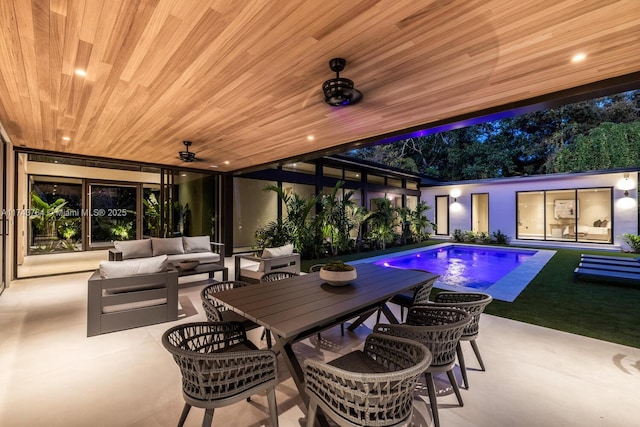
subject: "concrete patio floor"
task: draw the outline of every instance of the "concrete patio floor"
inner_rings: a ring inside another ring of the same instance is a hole
[[[183,404],[178,367],[160,342],[164,331],[176,323],[206,320],[198,297],[201,286],[185,286],[180,291],[181,317],[178,321],[86,338],[86,289],[89,273],[72,274],[14,281],[0,298],[0,426],[176,426]],[[637,425],[640,414],[637,395],[640,388],[640,349],[609,343],[484,314],[478,343],[488,371],[481,372],[468,343],[462,343],[469,371],[470,390],[462,390],[465,407],[459,407],[445,377],[438,378],[440,419],[442,427],[583,426],[631,427]],[[360,345],[371,330],[374,318],[342,338],[338,327],[323,333],[321,342],[315,337],[296,344],[295,350],[299,357],[329,360]],[[265,396],[255,396],[251,402],[242,402],[216,410],[213,426],[267,426],[268,410]],[[280,363],[280,382],[276,388],[280,427],[298,426],[306,411],[284,363]],[[420,386],[415,393],[414,426],[432,426],[426,389]],[[185,425],[196,426],[202,423],[203,410],[193,408]],[[250,338],[259,343],[259,329],[250,333]]]

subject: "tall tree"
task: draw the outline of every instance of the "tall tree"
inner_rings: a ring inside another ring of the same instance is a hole
[[[588,140],[600,139],[602,145],[607,132],[615,132],[611,137],[612,141],[620,140],[622,128],[604,126],[603,123],[640,123],[640,90],[576,103],[553,109],[545,110],[421,137],[414,137],[391,144],[375,146],[351,151],[351,155],[368,160],[413,171],[445,180],[461,180],[550,173],[577,168],[590,168],[614,163],[605,160],[613,147],[602,153],[603,162],[574,164],[566,163],[579,153],[574,150],[585,149],[583,155],[589,155],[589,148],[584,149],[585,139],[591,131],[598,128],[599,136],[591,135]]]

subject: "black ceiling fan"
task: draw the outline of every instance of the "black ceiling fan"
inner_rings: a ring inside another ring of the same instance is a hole
[[[189,162],[200,161],[200,159],[196,157],[196,153],[189,151],[189,147],[192,145],[192,141],[182,141],[185,146],[185,150],[183,151],[179,151],[179,159],[185,162]]]
[[[329,63],[330,69],[336,73],[336,78],[331,79],[324,82],[322,87],[326,103],[332,106],[344,106],[356,104],[362,99],[362,93],[354,88],[354,83],[352,80],[340,77],[339,74],[344,68],[346,64],[346,60],[342,58],[332,58]]]

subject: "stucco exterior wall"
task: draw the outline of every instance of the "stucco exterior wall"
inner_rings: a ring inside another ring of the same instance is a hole
[[[638,234],[638,172],[616,172],[600,174],[562,174],[477,181],[463,181],[440,186],[427,187],[421,188],[421,200],[435,208],[435,196],[449,196],[449,235],[456,229],[471,230],[471,195],[475,193],[489,193],[489,232],[500,230],[514,240],[517,232],[516,192],[530,191],[586,189],[597,187],[613,187],[612,235],[614,240],[607,245],[618,245],[625,249],[626,246],[620,237],[624,233]],[[632,188],[628,190],[628,197],[625,196],[625,174],[631,182]],[[431,209],[428,213],[430,220],[434,220],[436,209]],[[586,211],[587,207],[580,207]]]

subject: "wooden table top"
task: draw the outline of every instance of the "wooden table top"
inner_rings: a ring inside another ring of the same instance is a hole
[[[337,323],[389,299],[394,295],[420,285],[438,276],[430,273],[377,266],[373,264],[357,264],[358,277],[351,284],[341,287],[335,287],[325,283],[317,272],[267,284],[258,284],[216,293],[215,298],[231,309],[249,319],[267,328],[284,339],[292,339],[314,329]]]

